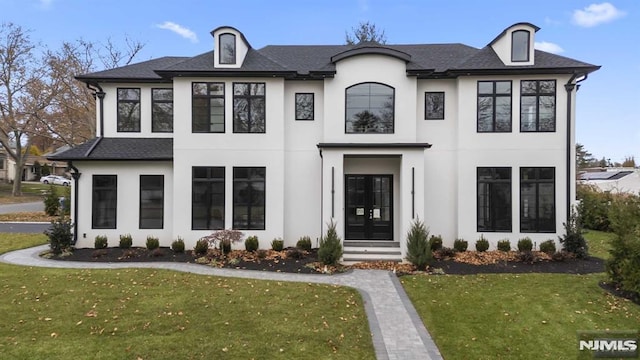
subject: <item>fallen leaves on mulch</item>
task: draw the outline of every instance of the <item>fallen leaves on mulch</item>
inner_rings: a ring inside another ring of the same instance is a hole
[[[18,212],[14,213],[0,214],[0,221],[9,222],[50,222],[57,218],[56,216],[50,216],[46,215],[42,210],[38,212]]]
[[[495,250],[497,251],[478,252],[474,251],[457,252],[453,258],[455,262],[465,263],[475,265],[485,265],[494,264],[502,262],[516,262],[520,261],[520,253],[515,251],[510,251],[508,252]],[[552,260],[551,256],[545,253],[537,251],[533,251],[532,253],[534,261],[548,261]]]
[[[385,270],[394,271],[397,273],[409,273],[414,272],[415,268],[412,264],[406,263],[402,263],[386,261],[374,261],[370,262],[362,262],[347,266],[348,268],[355,269],[363,269],[367,270],[371,269],[376,270]]]

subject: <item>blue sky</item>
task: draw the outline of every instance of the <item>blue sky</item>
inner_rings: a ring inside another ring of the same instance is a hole
[[[536,35],[537,46],[542,49],[603,67],[584,81],[578,93],[577,110],[577,140],[598,158],[605,157],[621,162],[626,156],[634,156],[640,164],[640,114],[634,110],[640,101],[640,0],[589,1],[575,0],[538,0],[534,1],[500,0],[475,1],[465,0],[302,0],[292,1],[224,0],[183,0],[179,1],[135,0],[92,1],[82,0],[0,0],[0,22],[11,22],[30,30],[32,39],[52,48],[58,47],[62,41],[84,40],[100,42],[110,37],[116,43],[123,41],[126,35],[146,44],[138,60],[170,55],[192,56],[211,50],[213,42],[209,32],[218,26],[231,25],[242,31],[253,47],[258,48],[271,44],[340,44],[344,42],[345,32],[363,21],[371,21],[385,31],[388,43],[461,43],[480,48],[486,45],[505,28],[517,22],[530,22],[542,28]]]

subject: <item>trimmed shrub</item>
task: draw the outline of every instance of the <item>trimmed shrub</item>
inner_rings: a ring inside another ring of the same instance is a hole
[[[50,216],[54,216],[58,214],[60,204],[58,196],[56,189],[53,185],[49,185],[45,195],[44,201],[45,213]]]
[[[511,247],[510,240],[506,239],[502,239],[504,240],[499,240],[497,243],[497,249],[501,251],[507,252],[511,250]]]
[[[540,243],[539,247],[540,251],[545,253],[549,255],[553,255],[556,251],[556,246],[554,240],[547,240],[541,243]]]
[[[611,222],[609,216],[609,209],[615,195],[610,192],[603,192],[593,185],[578,184],[576,190],[576,196],[580,201],[578,208],[579,219],[581,224],[586,228],[595,230],[606,231],[611,231]]]
[[[286,252],[286,258],[291,259],[297,259],[295,260],[303,259],[305,256],[303,250],[296,247],[297,248],[289,248]]]
[[[71,248],[71,244],[73,239],[72,230],[72,223],[70,219],[60,218],[51,222],[52,225],[49,230],[47,230],[43,233],[48,237],[49,245],[50,249],[53,254],[60,254],[65,251]]]
[[[476,242],[475,247],[478,252],[484,252],[488,250],[489,248],[489,241],[484,238],[482,234],[481,236]]]
[[[297,241],[296,246],[298,248],[306,251],[310,251],[312,247],[312,245],[311,238],[308,236],[303,236]]]
[[[103,235],[99,235],[95,237],[94,244],[94,248],[97,249],[106,249],[108,246],[108,240],[107,236]]]
[[[454,249],[447,247],[443,247],[437,251],[442,258],[450,258],[454,257],[456,252]]]
[[[441,235],[432,235],[429,239],[429,245],[432,252],[438,250],[442,248],[443,242]]]
[[[198,255],[204,255],[208,252],[209,246],[209,241],[205,239],[201,239],[196,242],[194,249],[194,253]]]
[[[176,253],[184,253],[185,249],[185,244],[183,239],[179,237],[177,239],[173,241],[171,245],[171,249]]]
[[[406,260],[413,264],[418,270],[425,270],[427,265],[429,264],[432,259],[432,251],[428,239],[429,233],[424,223],[417,218],[412,224],[407,236],[407,253]]]
[[[128,249],[132,247],[133,239],[132,241],[132,236],[129,234],[123,234],[125,235],[120,235],[119,239],[119,247],[122,249]]]
[[[533,248],[533,244],[531,239],[527,237],[520,239],[517,244],[517,247],[520,252],[531,252],[532,248]]]
[[[588,246],[586,240],[583,235],[582,227],[578,217],[574,209],[572,209],[570,216],[567,222],[563,224],[566,233],[558,239],[563,246],[563,250],[570,253],[574,254],[576,258],[583,259],[588,257]]]
[[[284,247],[284,240],[277,238],[272,240],[271,245],[272,250],[277,251],[282,251]]]
[[[253,252],[255,252],[259,247],[259,241],[257,236],[248,236],[244,243],[246,251]]]
[[[264,249],[260,249],[256,251],[256,257],[259,259],[265,259],[267,257],[268,253],[268,251]]]
[[[468,242],[462,239],[456,239],[454,242],[454,250],[457,252],[464,252],[467,250],[468,246]]]
[[[536,258],[533,252],[531,251],[523,251],[518,254],[518,257],[521,262],[532,264],[536,261]]]
[[[159,240],[157,237],[149,236],[147,236],[146,243],[146,248],[149,250],[153,250],[158,249],[160,245]]]
[[[328,226],[327,233],[320,241],[318,252],[318,256],[320,260],[323,264],[328,265],[333,265],[337,263],[342,256],[343,252],[342,242],[340,238],[338,237],[336,229],[336,224],[332,221]]]

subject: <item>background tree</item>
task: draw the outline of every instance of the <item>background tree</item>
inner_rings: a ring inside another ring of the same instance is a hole
[[[636,166],[635,160],[634,156],[628,156],[630,157],[625,157],[625,159],[622,163],[621,166],[624,167],[630,167],[635,168]]]
[[[38,119],[42,119],[51,101],[53,94],[52,90],[56,85],[48,82],[52,80],[47,78],[45,67],[40,57],[36,56],[36,46],[31,40],[27,32],[17,25],[10,23],[1,23],[0,28],[0,143],[9,157],[13,159],[15,172],[12,192],[14,196],[21,196],[21,188],[22,172],[31,142],[29,135],[35,132],[37,128]]]
[[[384,30],[379,30],[376,25],[368,21],[366,22],[360,22],[356,28],[352,28],[352,33],[346,32],[345,36],[345,40],[346,44],[351,45],[355,45],[364,42],[372,42],[380,44],[386,44],[386,38]]]
[[[585,149],[584,144],[576,143],[576,164],[578,169],[582,169],[594,166],[594,164],[596,161],[592,154]]]

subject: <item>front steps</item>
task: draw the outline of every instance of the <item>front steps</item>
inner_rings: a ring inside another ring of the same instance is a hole
[[[361,262],[385,261],[398,262],[402,262],[402,256],[399,242],[382,240],[383,241],[371,241],[349,240],[345,240],[343,244],[344,250],[342,263],[346,265]]]

